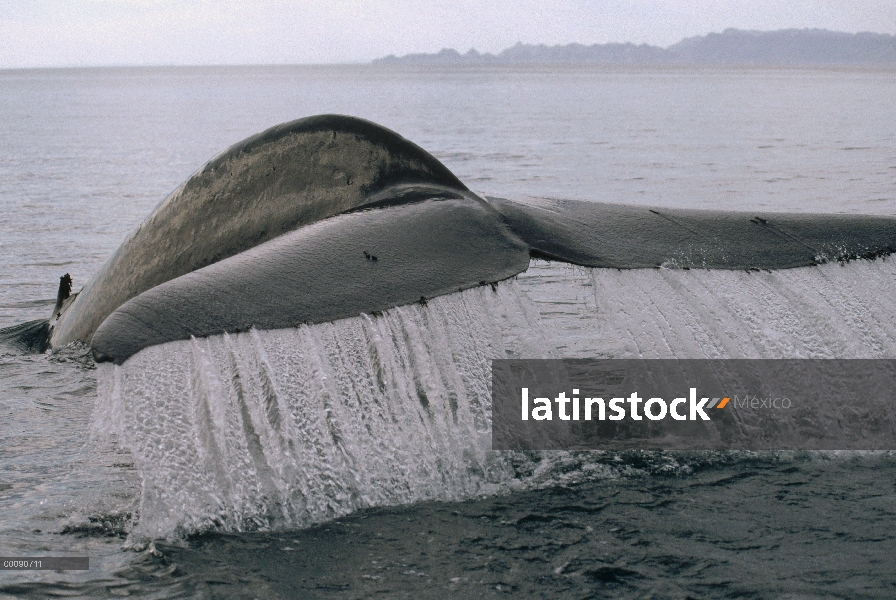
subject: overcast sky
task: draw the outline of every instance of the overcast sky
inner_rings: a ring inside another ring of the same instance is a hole
[[[363,62],[385,55],[437,51],[445,47],[497,52],[518,42],[544,44],[630,42],[667,46],[684,38],[734,27],[743,29],[820,28],[849,32],[868,31],[896,34],[896,0],[366,0],[0,0],[0,68],[63,66],[202,64],[279,64]]]

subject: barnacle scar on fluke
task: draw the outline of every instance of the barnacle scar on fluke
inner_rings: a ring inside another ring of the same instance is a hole
[[[274,329],[370,314],[513,277],[528,268],[532,257],[598,268],[635,269],[646,268],[781,269],[814,265],[816,257],[881,258],[896,249],[896,218],[846,215],[764,214],[658,208],[555,199],[510,200],[476,195],[430,154],[394,132],[363,119],[326,114],[286,123],[251,137],[219,154],[162,202],[76,295],[70,295],[70,280],[63,276],[52,319],[33,329],[53,348],[78,340],[92,345],[96,359],[122,362],[143,348],[170,341],[251,329]],[[369,268],[377,259],[368,249],[388,252],[389,259]]]

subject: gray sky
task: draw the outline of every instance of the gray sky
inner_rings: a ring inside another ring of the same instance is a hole
[[[60,66],[365,62],[384,55],[437,51],[444,47],[496,52],[519,42],[544,44],[630,42],[667,46],[685,38],[733,27],[744,29],[819,28],[850,32],[865,31],[896,34],[896,0],[322,0],[0,0],[0,68]]]

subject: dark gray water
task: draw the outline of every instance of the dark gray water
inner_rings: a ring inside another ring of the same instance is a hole
[[[592,454],[494,455],[477,438],[477,380],[466,383],[471,417],[468,430],[448,426],[437,445],[407,423],[384,429],[380,447],[360,437],[344,448],[318,443],[316,452],[354,452],[369,462],[349,484],[333,461],[302,462],[272,450],[266,460],[284,484],[277,501],[240,476],[239,440],[232,438],[234,463],[201,475],[189,461],[195,439],[174,433],[195,424],[177,411],[196,394],[167,389],[171,374],[214,383],[217,341],[206,348],[173,347],[124,366],[117,375],[123,383],[153,372],[146,387],[97,390],[97,370],[81,347],[39,356],[0,346],[0,555],[90,555],[90,572],[0,572],[0,597],[356,597],[689,597],[893,598],[896,462],[891,454]],[[60,274],[71,272],[77,289],[154,205],[207,159],[230,144],[278,122],[327,111],[352,114],[384,123],[435,154],[476,192],[510,197],[539,195],[674,206],[882,214],[896,215],[896,78],[892,71],[714,69],[422,70],[355,67],[126,69],[0,72],[0,327],[48,316]],[[375,322],[358,320],[226,342],[249,361],[258,348],[283,365],[315,359],[323,372],[363,383],[366,376],[339,340],[368,340],[401,380],[438,387],[436,372],[467,374],[497,351],[526,356],[896,358],[896,273],[890,260],[764,274],[675,272],[622,274],[537,264],[516,282],[394,312]],[[240,485],[213,511],[202,502],[221,493],[220,477]],[[397,390],[381,399],[385,410],[410,410]],[[295,373],[288,385],[309,386],[321,375]],[[203,424],[226,436],[229,420]]]

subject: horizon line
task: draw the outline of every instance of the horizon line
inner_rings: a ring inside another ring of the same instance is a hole
[[[627,45],[660,49],[664,51],[684,41],[698,39],[733,31],[744,33],[776,33],[792,31],[803,32],[822,32],[852,36],[867,34],[896,38],[896,35],[871,31],[859,31],[854,33],[820,28],[788,28],[768,30],[741,29],[730,27],[720,31],[714,31],[701,35],[686,37],[665,47],[646,43],[622,42],[585,43],[576,41],[549,45],[543,42],[526,42],[520,41],[497,52],[480,52],[473,46],[464,53],[453,47],[444,47],[434,52],[412,52],[400,55],[392,53],[367,60],[302,63],[298,62],[199,63],[145,63],[73,64],[9,67],[0,66],[0,72],[16,71],[100,69],[159,68],[218,68],[241,67],[323,67],[346,66],[398,66],[394,64],[382,64],[389,59],[400,59],[417,56],[433,56],[449,51],[465,56],[471,54],[496,57],[510,49],[521,46],[527,46],[547,48],[561,48],[575,45],[586,47]],[[625,67],[639,66],[650,67],[668,66],[713,67],[779,67],[783,68],[842,67],[869,67],[873,68],[878,65],[844,64],[768,64],[717,64],[663,65],[659,64],[623,65],[595,63],[588,66]],[[540,63],[534,62],[512,65],[460,64],[439,66],[469,67],[502,66],[537,66],[544,64],[554,67],[565,66],[565,63]],[[587,65],[572,63],[568,65],[581,67]],[[889,65],[879,65],[885,68]]]

